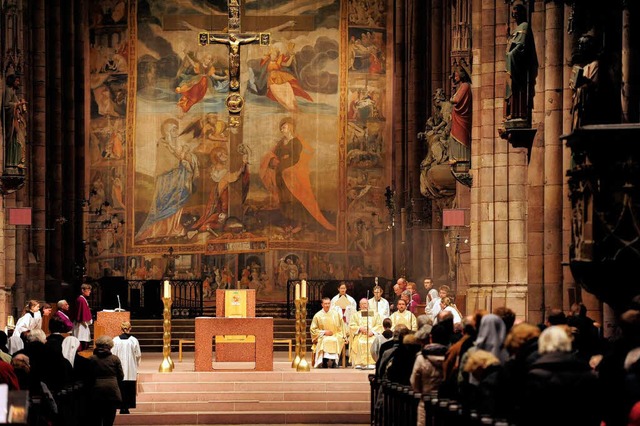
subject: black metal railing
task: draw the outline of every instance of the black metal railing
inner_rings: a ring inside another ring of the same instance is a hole
[[[423,405],[425,413],[425,426],[515,426],[504,420],[496,419],[488,415],[483,415],[473,410],[465,410],[462,404],[456,400],[439,398],[437,390],[424,395],[415,391],[409,386],[391,382],[387,380],[378,380],[374,374],[369,374],[370,388],[370,399],[371,425],[376,426],[415,426],[418,420],[417,414],[419,405]]]
[[[131,312],[132,318],[162,318],[163,306],[161,296],[163,280],[128,280],[111,278],[98,280],[91,283],[93,289],[89,300],[90,308],[96,312],[105,309],[112,309],[120,307]],[[203,291],[202,280],[198,279],[170,280],[172,299],[172,317],[192,318],[203,315],[204,310]]]

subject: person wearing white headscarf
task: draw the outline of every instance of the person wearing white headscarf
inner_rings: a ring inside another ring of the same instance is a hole
[[[432,321],[436,318],[433,313],[434,307],[439,305],[440,300],[438,290],[431,288],[428,292],[426,300],[425,313]]]
[[[482,317],[478,330],[477,336],[472,347],[464,353],[460,361],[461,366],[465,365],[470,355],[477,350],[483,350],[492,353],[503,365],[508,358],[508,351],[502,346],[506,337],[506,326],[502,318],[494,314],[487,314]],[[474,375],[466,375],[462,368],[458,371],[458,383],[466,382],[474,387],[478,386],[479,382]]]
[[[494,314],[487,314],[482,317],[475,342],[475,347],[492,353],[499,359],[502,365],[508,358],[508,353],[503,346],[504,341],[506,337],[506,327],[502,318]]]
[[[74,336],[70,335],[65,338],[62,343],[62,352],[64,357],[70,362],[72,367],[74,367],[76,353],[80,345],[79,339]]]

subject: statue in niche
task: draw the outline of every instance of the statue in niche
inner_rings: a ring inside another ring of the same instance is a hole
[[[4,116],[3,128],[6,129],[5,134],[5,167],[15,167],[19,169],[26,169],[26,157],[25,153],[27,126],[27,104],[25,100],[19,96],[21,81],[20,76],[13,74],[9,74],[6,79],[3,99],[2,104]]]
[[[452,105],[451,118],[451,130],[449,144],[449,151],[450,163],[463,162],[470,162],[471,158],[471,140],[472,118],[472,97],[470,73],[468,66],[462,59],[455,69],[452,77],[453,81],[453,94],[450,101]]]
[[[433,96],[432,115],[427,121],[424,132],[417,133],[418,138],[426,141],[427,149],[427,154],[420,167],[421,171],[420,179],[421,193],[430,198],[436,198],[449,197],[455,194],[455,181],[450,171],[449,158],[449,148],[451,128],[452,103],[446,100],[443,88],[437,88]]]
[[[598,50],[595,39],[591,34],[586,34],[579,38],[578,43],[576,63],[573,67],[570,82],[570,86],[573,91],[572,111],[572,129],[596,122],[599,112],[598,107],[603,105],[599,99],[599,63]]]
[[[506,62],[506,70],[504,114],[506,121],[514,125],[513,127],[530,127],[530,115],[533,97],[533,89],[538,65],[533,36],[527,18],[527,10],[523,4],[515,4],[511,10],[511,16],[517,25],[507,41]]]

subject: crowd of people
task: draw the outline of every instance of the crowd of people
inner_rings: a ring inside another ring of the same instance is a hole
[[[349,367],[375,370],[376,383],[388,382],[411,387],[414,392],[458,402],[466,414],[474,413],[517,425],[540,425],[623,426],[640,425],[640,296],[617,319],[619,333],[604,339],[600,324],[589,317],[584,303],[573,303],[568,313],[556,308],[547,310],[543,324],[535,324],[517,320],[515,312],[504,305],[489,312],[481,310],[465,316],[456,307],[451,289],[446,284],[434,289],[432,279],[424,279],[426,297],[423,303],[415,284],[400,278],[393,287],[393,295],[386,301],[381,287],[376,286],[370,299],[363,298],[358,303],[359,311],[343,283],[334,299],[323,299],[322,308],[312,319],[311,332],[316,367],[337,367],[342,351],[346,352]],[[424,404],[418,404],[417,426],[425,425]],[[380,411],[385,396],[380,392],[376,406]]]
[[[375,373],[376,383],[386,381],[411,387],[413,392],[459,403],[465,415],[472,413],[515,425],[566,425],[623,426],[640,425],[640,296],[634,300],[628,309],[617,317],[619,332],[605,340],[599,324],[589,317],[584,303],[574,303],[566,313],[561,309],[550,309],[546,314],[544,323],[534,324],[517,320],[513,310],[503,306],[488,312],[483,309],[463,317],[451,301],[450,289],[444,286],[434,291],[431,280],[425,280],[427,295],[424,311],[417,315],[417,330],[405,323],[390,324],[389,333],[370,348],[376,360]],[[418,404],[417,426],[425,425],[425,404]],[[382,410],[384,389],[377,395],[376,410]],[[400,309],[404,304],[399,297],[394,303]],[[402,297],[403,291],[393,290]]]
[[[128,414],[130,409],[136,407],[136,384],[137,370],[141,360],[141,349],[138,341],[131,333],[131,324],[127,321],[121,323],[121,335],[113,337],[105,335],[97,337],[92,349],[89,325],[93,322],[88,300],[91,292],[91,285],[83,284],[74,309],[70,311],[70,304],[65,300],[59,300],[55,313],[49,304],[41,304],[36,300],[28,301],[13,330],[0,331],[0,383],[7,383],[9,390],[28,390],[30,399],[40,401],[37,410],[30,410],[28,424],[41,425],[62,425],[75,424],[98,425],[113,425],[118,408],[121,414]],[[81,413],[65,413],[65,404],[71,389],[80,390],[73,395],[84,400],[78,406],[83,408]],[[68,419],[73,414],[83,418]]]

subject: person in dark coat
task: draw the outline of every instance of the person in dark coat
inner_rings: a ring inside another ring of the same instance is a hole
[[[627,375],[625,368],[625,362],[630,352],[634,349],[640,347],[640,309],[629,309],[621,314],[618,320],[618,325],[621,335],[616,339],[612,339],[607,350],[597,367],[598,375],[603,396],[603,400],[599,403],[605,408],[603,418],[607,426],[627,426],[628,415],[634,402],[629,400],[629,395],[625,386],[625,379]]]
[[[409,386],[414,364],[418,353],[422,350],[422,343],[415,337],[415,333],[409,332],[398,346],[389,363],[386,371],[387,379],[393,383]]]
[[[122,398],[119,386],[119,382],[123,380],[124,376],[121,362],[119,358],[111,353],[111,349],[114,344],[112,338],[106,335],[102,335],[96,340],[93,355],[90,357],[89,374],[87,386],[90,394],[91,412],[90,410],[91,425],[100,426],[112,426],[115,420],[116,412],[122,401]]]
[[[541,332],[538,326],[523,322],[512,327],[505,340],[504,345],[509,354],[509,358],[505,363],[501,373],[500,381],[501,385],[495,396],[495,409],[493,415],[497,418],[506,419],[516,424],[520,423],[521,398],[524,393],[523,385],[531,364],[540,356],[538,352],[538,339]]]
[[[572,343],[570,327],[564,325],[547,327],[541,334],[538,340],[539,358],[532,363],[525,379],[522,403],[522,419],[521,426],[564,426],[569,425],[600,426],[602,398],[597,376],[588,363],[572,354]]]
[[[468,401],[469,406],[464,408],[470,411],[475,411],[481,415],[488,415],[495,418],[497,400],[496,396],[500,390],[501,386],[502,366],[499,359],[491,352],[480,349],[471,352],[462,368],[467,373],[474,377],[477,383],[474,393],[474,397]]]

